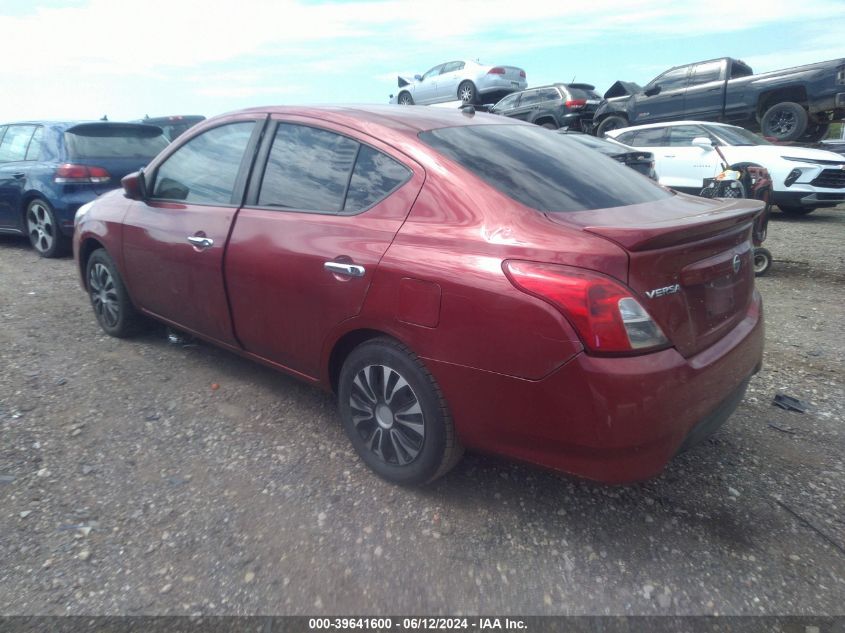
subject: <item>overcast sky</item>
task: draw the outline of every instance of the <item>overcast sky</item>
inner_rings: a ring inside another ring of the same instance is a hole
[[[595,84],[602,93],[616,78],[643,83],[670,66],[727,55],[744,59],[758,72],[845,56],[845,0],[688,0],[591,0],[587,2],[491,0],[464,0],[316,2],[301,0],[242,0],[216,3],[178,0],[1,0],[0,9],[0,69],[0,122],[28,119],[94,119],[106,114],[113,120],[172,114],[212,114],[261,104],[341,103],[385,103],[396,90],[396,75],[421,73],[436,64],[454,59],[477,58],[486,63],[516,65],[526,69],[529,85],[573,80]]]

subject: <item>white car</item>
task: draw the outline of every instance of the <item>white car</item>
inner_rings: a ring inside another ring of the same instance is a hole
[[[473,104],[481,103],[483,97],[496,100],[509,93],[527,89],[527,80],[525,71],[519,67],[486,65],[470,60],[458,60],[437,65],[422,75],[416,75],[413,80],[399,77],[399,92],[390,101],[401,105],[428,104],[457,101]]]
[[[822,207],[832,207],[845,202],[845,157],[833,152],[781,144],[774,144],[740,127],[720,123],[693,121],[679,121],[630,127],[608,131],[606,135],[628,145],[653,152],[660,184],[688,193],[698,194],[703,187],[704,179],[715,177],[722,170],[721,159],[712,144],[717,144],[730,165],[741,163],[752,163],[767,168],[773,180],[773,201],[786,213],[802,215]]]

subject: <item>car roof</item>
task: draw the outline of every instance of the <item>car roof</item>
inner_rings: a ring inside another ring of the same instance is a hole
[[[106,126],[117,125],[124,126],[135,123],[131,122],[117,121],[87,120],[65,120],[61,121],[49,120],[25,120],[27,121],[0,122],[0,126],[11,125],[37,125],[60,129],[64,130],[81,125],[94,125],[94,124]]]
[[[619,128],[619,133],[629,131],[662,127],[671,127],[683,125],[702,125],[724,127],[739,127],[734,125],[719,122],[690,120],[686,120],[684,121],[670,121],[659,123],[653,123],[634,126],[630,126],[623,128]]]
[[[379,130],[390,130],[415,137],[421,132],[440,128],[470,125],[501,125],[505,124],[532,125],[525,122],[479,112],[469,114],[459,109],[434,108],[426,106],[408,106],[394,104],[390,105],[304,106],[272,106],[252,108],[228,113],[225,117],[241,113],[264,113],[307,117],[342,125],[376,136]]]

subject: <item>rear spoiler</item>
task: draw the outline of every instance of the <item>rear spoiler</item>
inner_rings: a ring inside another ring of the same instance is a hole
[[[116,132],[133,133],[139,137],[153,137],[163,134],[163,130],[159,127],[155,125],[139,123],[119,122],[87,122],[74,125],[66,129],[65,132],[85,136],[111,136]]]
[[[605,99],[632,95],[643,92],[643,88],[634,82],[620,81],[615,82],[603,95]]]
[[[574,88],[584,90],[591,91],[595,90],[595,86],[590,84],[584,83],[572,83],[567,86]]]

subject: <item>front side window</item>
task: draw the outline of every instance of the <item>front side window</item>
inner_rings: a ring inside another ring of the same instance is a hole
[[[664,145],[665,140],[666,128],[662,127],[656,128],[649,128],[625,134],[625,140],[621,136],[616,138],[626,144],[638,147],[659,147]],[[633,134],[633,138],[628,138],[628,134]]]
[[[324,213],[356,213],[373,205],[409,179],[411,172],[393,159],[378,151],[349,138],[329,131],[301,125],[283,123],[278,125],[258,196],[258,206]]]
[[[680,89],[684,88],[686,86],[689,67],[684,67],[675,69],[669,71],[652,82],[652,85],[659,85],[662,93],[663,92]]]
[[[501,111],[509,109],[516,107],[518,103],[522,93],[514,93],[504,98],[495,105],[494,108],[497,111]]]
[[[28,147],[36,126],[32,125],[10,125],[7,130],[0,144],[0,162],[24,161]]]
[[[537,126],[511,125],[466,125],[458,127],[442,128],[420,133],[419,139],[504,194],[524,205],[543,212],[568,212],[624,206],[660,200],[674,195],[620,163],[597,152],[584,151],[583,146],[563,135],[553,134]]]
[[[422,80],[426,80],[439,75],[443,67],[442,64],[433,68],[428,71],[422,76]]]
[[[463,69],[465,65],[464,62],[458,61],[454,61],[443,65],[442,69],[441,74],[445,74],[451,72],[455,72]]]
[[[153,198],[178,200],[196,204],[229,205],[234,203],[233,197],[235,184],[245,152],[255,125],[254,121],[227,124],[207,131],[191,139],[166,159],[158,169],[154,179]]]

